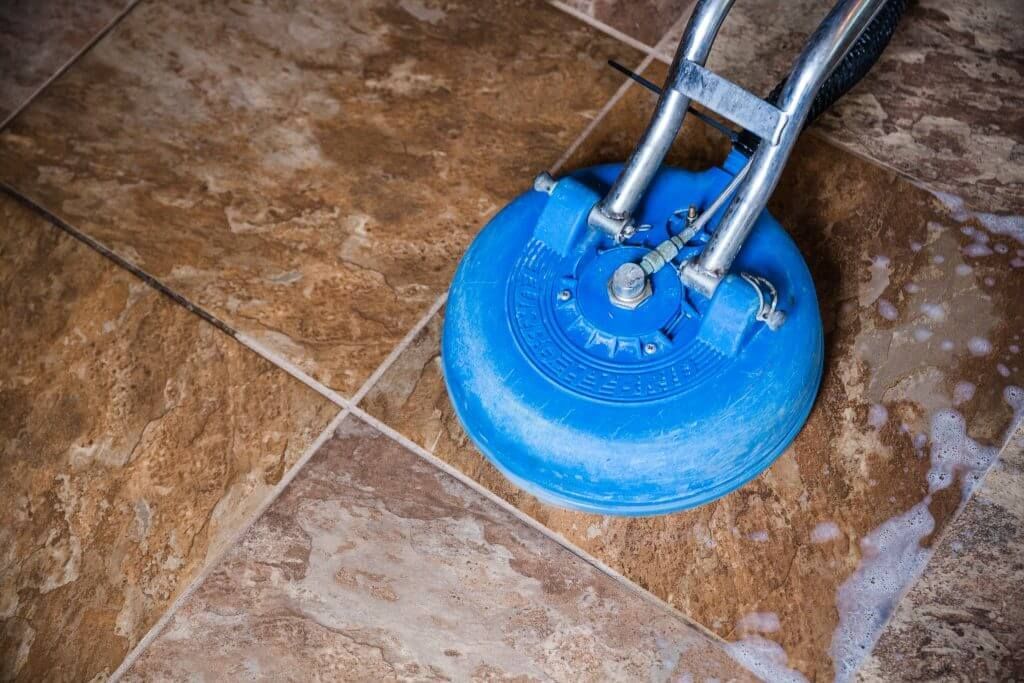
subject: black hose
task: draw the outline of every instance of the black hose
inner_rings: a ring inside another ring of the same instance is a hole
[[[805,128],[865,76],[887,46],[906,7],[908,0],[888,0],[868,25],[848,52],[825,81],[813,101],[807,118],[804,124]],[[745,130],[740,133],[735,146],[749,157],[757,149],[760,139],[754,134]],[[775,106],[786,83],[784,78],[775,87],[766,99]]]

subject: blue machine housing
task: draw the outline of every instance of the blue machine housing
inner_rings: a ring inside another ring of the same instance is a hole
[[[638,262],[651,248],[681,229],[678,209],[710,206],[745,159],[734,152],[724,166],[698,173],[663,167],[637,211],[637,223],[652,226],[621,244],[585,225],[588,211],[618,177],[620,164],[583,169],[558,182],[551,194],[530,190],[510,203],[481,232],[462,259],[449,292],[442,346],[444,375],[455,410],[474,443],[513,483],[546,502],[583,511],[620,515],[661,514],[705,504],[736,489],[766,469],[793,440],[807,418],[819,387],[823,364],[823,335],[813,282],[797,247],[767,211],[761,215],[730,271],[710,300],[684,286],[672,264],[653,275],[651,296],[632,311],[612,304],[606,287],[613,270],[627,260]],[[741,274],[761,276],[774,284],[786,322],[776,331],[755,318],[762,307],[757,290]],[[680,253],[680,259],[697,254],[717,225],[719,215]]]

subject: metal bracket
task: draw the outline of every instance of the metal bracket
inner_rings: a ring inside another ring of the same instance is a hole
[[[750,92],[692,61],[682,60],[677,77],[672,87],[714,112],[740,125],[772,145],[778,144],[789,118],[786,113]]]

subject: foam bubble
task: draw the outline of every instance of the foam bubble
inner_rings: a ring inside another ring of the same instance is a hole
[[[909,293],[912,294],[919,292],[921,289],[921,287],[912,281],[904,286],[904,290]]]
[[[780,626],[780,621],[778,615],[773,612],[753,612],[745,615],[737,622],[738,629],[747,632],[755,632],[767,633],[779,631]]]
[[[878,430],[884,426],[888,419],[888,412],[886,407],[881,404],[873,404],[869,407],[867,420],[869,425],[875,429]]]
[[[920,305],[920,311],[926,315],[929,318],[936,321],[944,321],[946,314],[944,308],[941,304],[924,303]]]
[[[994,252],[1001,254],[1008,254],[1009,248],[1003,243],[997,243],[993,245]]]
[[[923,246],[921,242],[915,241],[910,241],[910,247],[911,251],[916,253],[920,251]]]
[[[932,331],[926,328],[916,328],[913,333],[915,340],[919,342],[925,342],[933,335]]]
[[[998,372],[1001,376],[1005,378],[1010,376],[1010,370],[1005,364],[999,363],[996,367]]]
[[[751,532],[748,536],[749,539],[755,542],[761,543],[769,541],[769,535],[767,531],[763,530],[759,530],[757,531]]]
[[[984,278],[984,284],[989,287],[991,287],[995,285],[995,280],[993,277],[989,276]]]
[[[817,544],[823,544],[841,537],[840,529],[836,523],[831,521],[828,521],[817,524],[811,533],[811,542]]]
[[[930,494],[946,488],[954,482],[958,473],[963,474],[962,498],[966,500],[975,485],[995,457],[998,449],[981,445],[968,436],[966,422],[962,415],[952,410],[944,410],[936,413],[932,418],[931,442],[931,466],[927,476]]]
[[[992,250],[984,244],[977,243],[973,243],[964,247],[963,252],[966,256],[978,258],[987,256],[992,254]]]
[[[941,255],[936,255],[932,258],[932,262],[937,265],[939,265],[945,262],[945,257]]]
[[[955,344],[952,340],[946,339],[941,342],[940,345],[941,350],[946,351],[951,351],[955,348]]]
[[[967,343],[967,347],[971,354],[975,356],[985,356],[992,352],[992,344],[986,339],[981,337],[975,336],[969,339]]]
[[[835,668],[835,680],[841,682],[850,681],[862,659],[869,653],[879,632],[895,605],[903,586],[923,568],[928,558],[928,552],[920,546],[920,540],[934,530],[934,520],[925,502],[921,502],[901,515],[887,520],[861,540],[862,559],[857,569],[838,589],[836,599],[839,615],[839,622],[832,638],[830,652]]]
[[[962,381],[956,384],[953,391],[953,401],[954,405],[959,405],[971,400],[976,392],[976,387],[973,383]]]
[[[955,271],[957,275],[964,276],[968,275],[974,270],[971,266],[965,263],[961,263],[955,267]]]
[[[788,657],[784,649],[777,643],[759,636],[752,636],[725,645],[726,650],[732,658],[764,680],[782,683],[806,683],[807,679],[798,671],[788,668]]]
[[[1012,345],[1009,345],[1008,349],[1011,353],[1015,354],[1019,353],[1020,349],[1019,345],[1015,344],[1010,344]]]
[[[878,304],[878,309],[881,316],[887,320],[894,321],[899,317],[898,311],[892,303],[885,299],[879,299]]]

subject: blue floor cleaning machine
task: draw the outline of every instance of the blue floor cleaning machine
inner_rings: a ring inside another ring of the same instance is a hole
[[[802,129],[866,74],[890,38],[906,3],[902,0],[840,0],[811,36],[788,76],[764,100],[704,67],[711,47],[733,1],[697,0],[650,123],[627,162],[580,169],[556,179],[542,172],[529,190],[502,209],[481,232],[462,258],[450,290],[441,349],[445,379],[457,415],[480,451],[512,482],[545,502],[590,512],[617,515],[657,515],[701,505],[727,494],[764,471],[794,439],[811,413],[824,368],[823,330],[811,275],[796,245],[765,207]],[[693,102],[736,125],[733,149],[720,167],[696,173],[664,166],[664,160]]]

